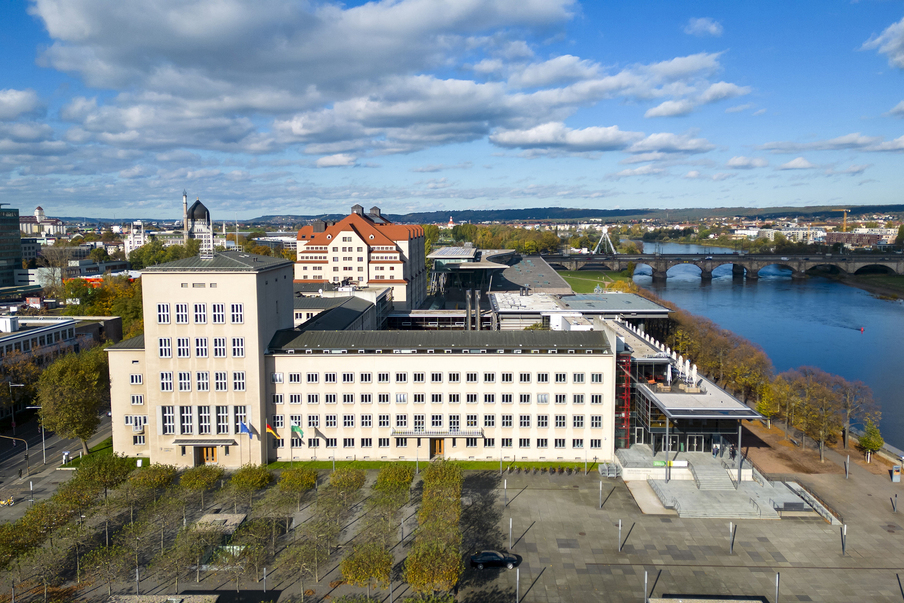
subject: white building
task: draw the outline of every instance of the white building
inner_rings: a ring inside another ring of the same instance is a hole
[[[65,234],[65,226],[62,220],[54,218],[47,218],[42,207],[38,206],[35,210],[33,216],[19,216],[19,228],[21,232],[31,235],[34,234],[42,234],[61,235]]]

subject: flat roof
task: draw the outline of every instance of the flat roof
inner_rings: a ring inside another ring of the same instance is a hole
[[[494,279],[493,288],[497,290],[510,290],[522,287],[529,287],[536,291],[551,290],[548,292],[564,294],[572,292],[570,285],[541,257],[537,256],[522,257],[515,263],[503,271],[501,280]]]
[[[364,299],[356,297],[337,298],[340,303],[318,314],[300,325],[298,329],[318,331],[341,331],[346,329],[351,325],[363,314],[375,305]]]
[[[450,246],[448,247],[442,247],[437,249],[427,256],[428,259],[439,259],[443,260],[462,259],[472,259],[476,256],[478,249],[473,247],[464,247]]]
[[[283,266],[292,266],[294,262],[284,259],[236,251],[215,253],[212,258],[203,258],[199,256],[195,256],[144,268],[143,273],[168,272],[257,272]]]
[[[348,300],[348,297],[330,297],[308,296],[306,297],[295,297],[293,302],[295,310],[312,309],[317,309],[324,310],[338,306]]]
[[[522,295],[513,292],[489,293],[492,309],[499,313],[548,313],[615,314],[634,314],[641,313],[645,315],[654,314],[666,316],[672,311],[634,293],[614,293],[563,295],[544,293],[534,293],[530,295]]]
[[[606,320],[605,324],[614,330],[619,337],[623,338],[626,344],[631,350],[632,354],[632,358],[645,360],[654,362],[669,363],[672,361],[664,350],[657,347],[652,343],[647,341],[626,327],[618,321],[614,320]]]
[[[278,331],[269,344],[271,352],[284,352],[290,350],[314,350],[326,353],[334,352],[339,353],[343,350],[396,350],[400,353],[432,353],[427,350],[453,349],[461,353],[496,353],[500,350],[511,353],[533,353],[534,349],[541,353],[549,353],[550,349],[564,354],[571,350],[582,353],[589,350],[593,353],[608,354],[612,352],[608,337],[601,331],[317,331],[297,329]]]
[[[725,391],[706,379],[702,379],[701,391],[692,393],[682,391],[659,392],[653,390],[644,383],[637,382],[637,390],[658,407],[669,419],[717,419],[721,418],[740,419],[756,419],[763,418],[760,414],[741,402]]]

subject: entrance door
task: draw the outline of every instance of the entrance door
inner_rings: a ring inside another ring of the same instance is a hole
[[[642,427],[635,427],[635,433],[634,444],[644,444],[644,435],[645,429]]]
[[[217,461],[217,451],[216,447],[202,447],[201,450],[202,461],[206,464],[215,464]]]
[[[704,438],[700,435],[695,436],[687,436],[687,450],[690,452],[704,452]]]
[[[444,444],[444,440],[441,438],[430,438],[430,458],[443,454]]]

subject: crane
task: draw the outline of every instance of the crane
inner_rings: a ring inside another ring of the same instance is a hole
[[[846,232],[847,216],[850,211],[850,209],[836,209],[832,211],[836,211],[844,212],[843,225],[843,232]]]

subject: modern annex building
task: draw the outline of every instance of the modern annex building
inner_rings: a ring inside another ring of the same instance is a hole
[[[318,331],[294,327],[293,279],[300,267],[285,260],[229,251],[209,258],[194,257],[152,267],[143,272],[145,335],[109,347],[114,450],[181,467],[213,462],[227,467],[285,459],[427,459],[439,455],[458,459],[575,460],[614,459],[616,358],[613,349],[614,335],[609,331]],[[354,211],[350,217],[307,240],[315,247],[363,248],[370,264],[394,239],[376,237],[384,227]],[[421,292],[413,266],[423,266],[423,234],[408,230],[409,283],[399,284]],[[323,266],[343,266],[328,260]]]
[[[391,287],[394,306],[402,309],[417,308],[426,300],[427,280],[424,231],[420,225],[395,225],[382,215],[378,207],[373,207],[366,215],[361,205],[354,205],[350,215],[338,222],[324,222],[319,220],[299,230],[297,237],[297,259],[294,278],[301,283],[347,283],[363,286],[371,285]]]

